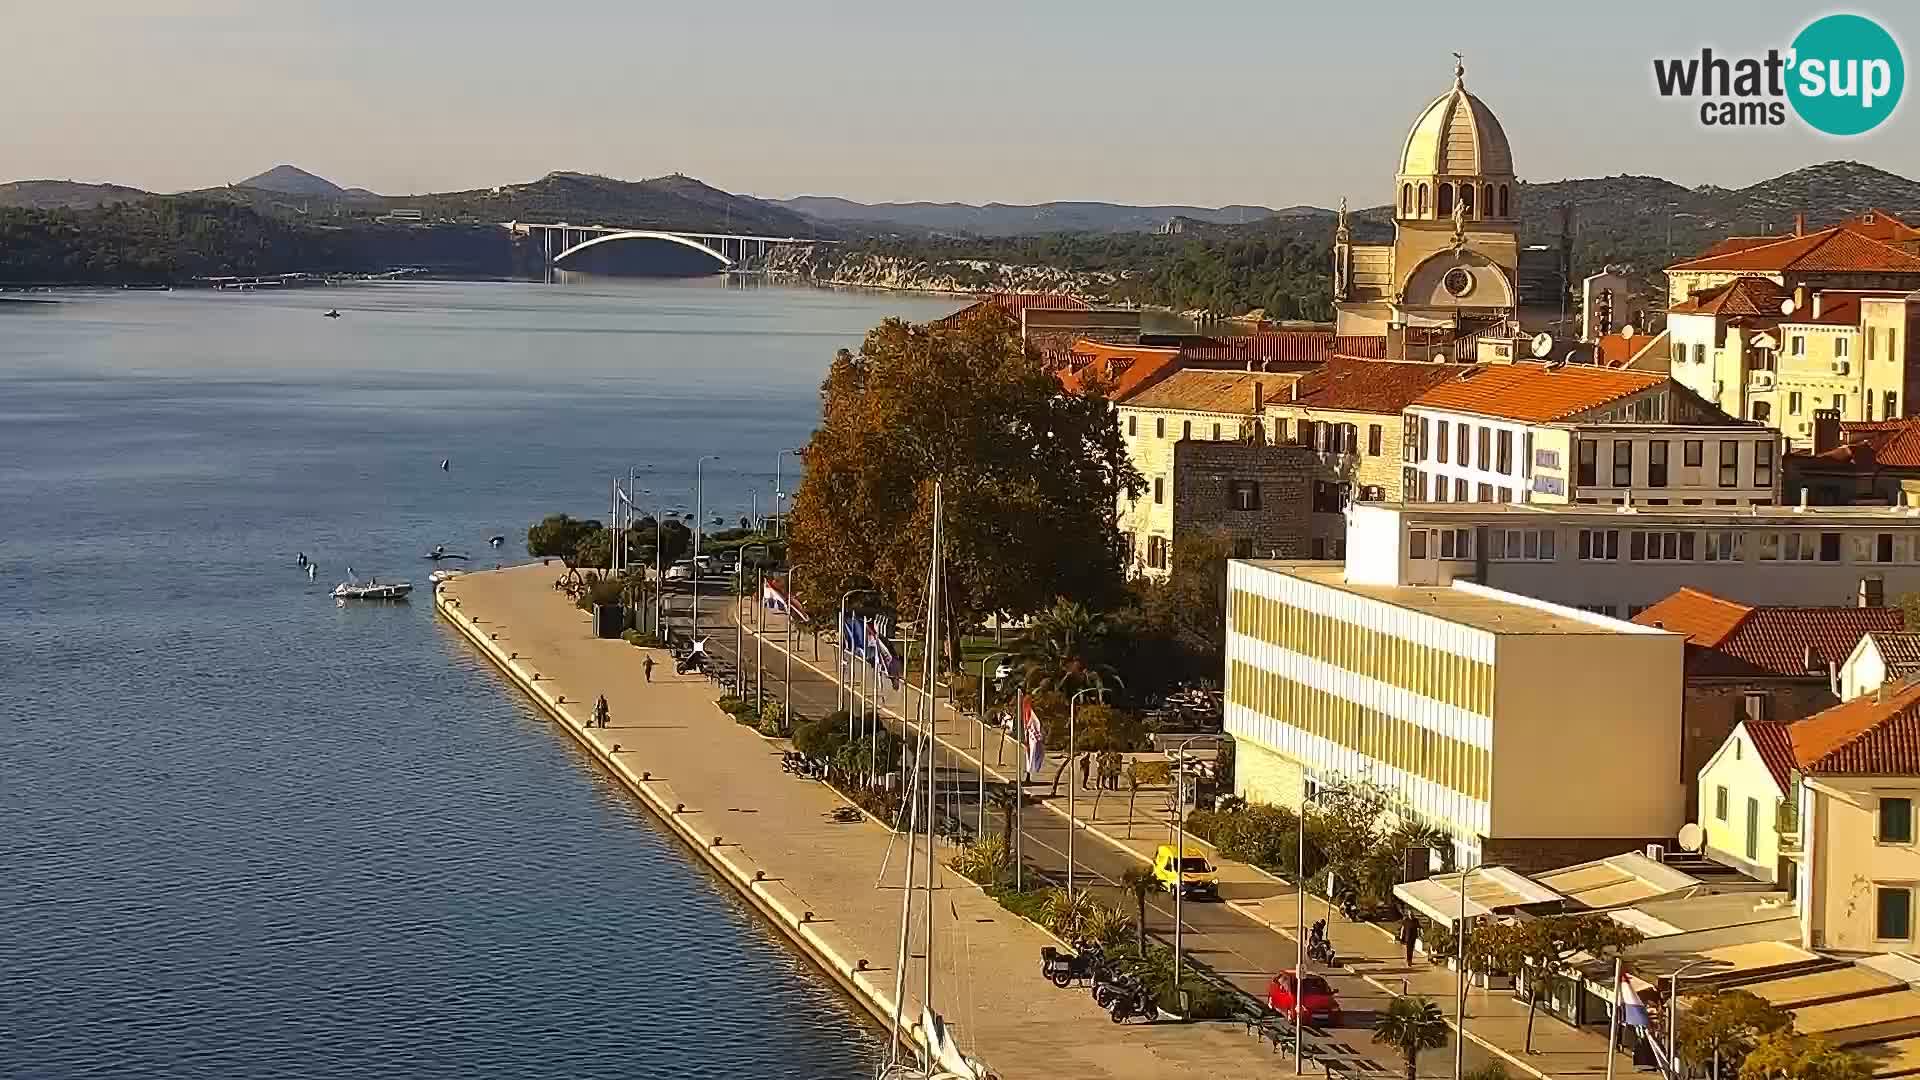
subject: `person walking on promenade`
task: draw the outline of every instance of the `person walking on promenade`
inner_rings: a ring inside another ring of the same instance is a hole
[[[1408,967],[1412,967],[1415,948],[1420,932],[1420,924],[1416,915],[1410,910],[1404,915],[1399,935],[1404,946],[1405,954],[1405,962]]]
[[[649,654],[643,661],[643,670],[646,682],[650,683],[652,680],[652,676],[656,663],[653,657]]]
[[[1090,776],[1092,761],[1090,755],[1082,754],[1079,761],[1080,773],[1080,785],[1083,791],[1090,788]]]
[[[593,726],[604,728],[608,723],[610,710],[605,695],[601,694],[597,699],[593,712]]]

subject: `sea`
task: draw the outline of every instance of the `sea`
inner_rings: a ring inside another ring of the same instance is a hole
[[[606,517],[611,478],[635,470],[643,503],[730,520],[766,510],[818,417],[820,384],[832,356],[888,316],[927,320],[958,308],[958,300],[697,281],[573,279],[557,283],[401,283],[281,292],[71,292],[0,304],[0,1078],[849,1078],[870,1075],[882,1041],[857,1008],[705,871],[433,615],[429,604],[339,607],[327,594],[346,575],[407,578],[424,588],[432,547],[472,554],[474,566],[523,557],[527,525],[550,512]]]

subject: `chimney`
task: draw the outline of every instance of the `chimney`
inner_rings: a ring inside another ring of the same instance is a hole
[[[1821,454],[1835,449],[1840,445],[1841,435],[1839,412],[1835,409],[1815,409],[1813,421],[1813,450],[1815,454]]]
[[[1809,489],[1804,486],[1800,488],[1797,511],[1803,513],[1808,509],[1809,503]]]
[[[1289,384],[1289,400],[1297,403],[1299,395],[1299,379],[1296,379]]]
[[[1257,414],[1263,410],[1264,402],[1264,383],[1260,381],[1255,381],[1253,389],[1253,411]]]
[[[1794,219],[1794,236],[1801,236],[1805,234],[1805,216],[1804,212],[1797,212]]]
[[[1812,298],[1812,318],[1817,319],[1820,317],[1822,309],[1822,302],[1823,292],[1819,291],[1814,291]]]
[[[1794,310],[1793,314],[1798,315],[1805,311],[1808,305],[1808,297],[1806,285],[1802,284],[1796,286],[1793,293]]]

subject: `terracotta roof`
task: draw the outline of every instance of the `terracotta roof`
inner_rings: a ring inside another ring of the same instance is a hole
[[[1884,693],[1869,694],[1840,704],[1791,725],[1790,732],[1796,764],[1803,772],[1815,775],[1920,776],[1920,680],[1886,688]]]
[[[1256,387],[1260,387],[1265,395],[1285,397],[1287,387],[1297,376],[1267,372],[1241,372],[1212,369],[1184,369],[1168,374],[1150,386],[1130,396],[1125,402],[1128,407],[1216,413],[1250,416],[1254,415]]]
[[[1453,369],[1456,377],[1419,396],[1412,404],[1524,422],[1542,423],[1568,419],[1670,381],[1669,375],[1575,365],[1552,368],[1536,362]]]
[[[1856,232],[1882,242],[1895,243],[1920,238],[1920,231],[1909,226],[1898,217],[1882,209],[1875,208],[1846,219],[1838,223]]]
[[[1903,631],[1905,624],[1902,612],[1897,608],[1845,606],[1799,607],[1742,605],[1693,588],[1683,588],[1634,616],[1633,622],[1687,635],[1686,671],[1691,676],[1722,677],[1799,677],[1808,674],[1807,650],[1812,649],[1815,660],[1831,667],[1841,664],[1866,633]]]
[[[1070,393],[1082,392],[1095,377],[1107,385],[1103,388],[1110,399],[1116,402],[1122,401],[1180,368],[1180,355],[1178,349],[1119,345],[1082,339],[1072,345],[1070,364],[1057,372],[1064,389]]]
[[[1066,294],[1037,293],[995,293],[937,321],[935,325],[951,325],[984,314],[997,314],[1018,321],[1027,308],[1086,310],[1091,306],[1084,301]]]
[[[1617,333],[1603,335],[1595,342],[1595,363],[1599,366],[1618,369],[1630,366],[1635,359],[1651,350],[1664,357],[1670,349],[1668,332],[1664,330],[1657,334],[1636,333],[1631,339]]]
[[[1920,672],[1920,632],[1903,631],[1899,632],[1875,632],[1870,635],[1890,675]]]
[[[1250,362],[1261,364],[1318,365],[1337,355],[1385,358],[1387,339],[1383,336],[1338,336],[1326,331],[1278,330],[1239,336],[1216,337],[1181,345],[1183,359],[1197,363],[1229,363],[1240,367]]]
[[[1717,242],[1695,257],[1694,260],[1704,259],[1727,254],[1766,244],[1773,243],[1782,238],[1776,234],[1755,236],[1734,236],[1725,238]]]
[[[1775,721],[1746,721],[1745,726],[1748,736],[1761,760],[1765,764],[1780,790],[1784,793],[1791,789],[1791,775],[1797,767],[1788,724]]]
[[[1792,294],[1766,277],[1741,277],[1717,286],[1697,292],[1670,309],[1670,314],[1708,314],[1723,316],[1779,315],[1782,302]]]
[[[1293,406],[1313,410],[1398,414],[1426,392],[1460,376],[1461,367],[1427,362],[1401,362],[1338,357],[1304,376],[1297,384],[1298,397],[1270,393],[1269,403],[1274,406]]]
[[[1920,273],[1920,257],[1842,225],[1802,235],[1789,236],[1727,252],[1710,253],[1672,265],[1668,270],[1767,273],[1794,271],[1816,271],[1833,272],[1860,271]]]
[[[1900,420],[1844,422],[1840,424],[1842,446],[1838,449],[1846,451],[1845,460],[1866,464],[1899,467],[1920,467],[1920,418],[1905,418]],[[1831,452],[1821,456],[1838,461]]]

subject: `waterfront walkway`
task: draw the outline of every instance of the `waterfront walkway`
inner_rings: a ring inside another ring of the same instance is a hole
[[[587,618],[553,588],[556,568],[536,565],[463,575],[441,586],[434,601],[465,641],[480,649],[709,864],[871,1011],[883,1016],[891,1010],[901,897],[897,883],[904,847],[870,820],[837,821],[843,801],[827,786],[793,777],[780,769],[781,746],[732,721],[714,706],[715,691],[703,677],[675,677],[669,657],[655,651],[654,682],[645,681],[640,663],[649,651],[591,636]],[[936,1003],[966,1047],[1006,1078],[1272,1077],[1291,1070],[1268,1048],[1231,1023],[1113,1025],[1082,989],[1059,991],[1038,977],[1038,951],[1050,938],[943,868],[939,878]],[[650,920],[675,918],[638,896],[609,898],[632,915],[607,932],[645,934]],[[597,694],[608,698],[612,723],[604,729],[584,728]],[[917,1016],[917,962],[912,967],[906,1016]],[[1428,1055],[1422,1072],[1438,1076],[1447,1072],[1441,1055]],[[1367,1043],[1362,1033],[1345,1033],[1357,1044]]]
[[[1296,963],[1297,890],[1254,866],[1217,858],[1223,904],[1186,903],[1181,913],[1186,950],[1249,993],[1260,995],[1270,974]],[[1452,1022],[1456,992],[1455,974],[1417,954],[1411,966],[1390,932],[1374,925],[1349,923],[1310,895],[1306,922],[1325,917],[1344,970],[1324,972],[1346,1007],[1348,1024],[1337,1032],[1353,1050],[1400,1070],[1391,1052],[1370,1044],[1365,1032],[1377,1010],[1396,994],[1411,992],[1434,998]],[[1533,1051],[1526,1050],[1527,1005],[1507,991],[1468,989],[1465,1069],[1472,1070],[1497,1061],[1516,1077],[1594,1077],[1608,1071],[1605,1031],[1576,1030],[1544,1012],[1534,1020]],[[1084,788],[1074,798],[1074,818],[1080,825],[1074,863],[1112,901],[1132,908],[1132,897],[1120,895],[1115,883],[1127,867],[1150,861],[1157,845],[1173,842],[1170,790],[1144,787],[1130,806],[1126,791],[1105,793],[1097,803]],[[934,726],[955,767],[971,773],[984,757],[989,783],[1009,783],[1019,755],[1018,744],[996,728],[987,728],[983,750],[979,725],[970,713],[941,705]],[[1052,813],[1028,813],[1024,821],[1029,858],[1048,869],[1062,866],[1069,777],[1064,775],[1057,795],[1049,796],[1046,782],[1028,785]],[[835,703],[831,640],[822,643],[822,661],[813,661],[811,640],[796,633],[792,691],[796,707],[809,716],[825,714]],[[770,614],[763,639],[766,693],[776,698],[785,691],[784,624]],[[1172,938],[1173,904],[1158,896],[1149,907],[1149,927],[1162,941]],[[1422,1075],[1452,1075],[1452,1047],[1422,1056]],[[733,639],[730,626],[709,641],[731,659]],[[1066,755],[1050,752],[1040,777],[1050,780]],[[1631,1057],[1622,1053],[1615,1062],[1619,1077],[1635,1075]],[[882,706],[897,718],[901,697],[891,691]],[[744,670],[751,681],[755,651],[748,636]],[[753,611],[749,604],[730,605],[726,618]],[[1212,847],[1189,837],[1189,842],[1212,852]]]

